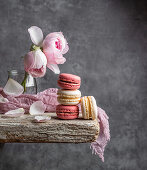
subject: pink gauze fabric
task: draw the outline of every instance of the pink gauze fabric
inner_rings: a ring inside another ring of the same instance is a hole
[[[57,89],[55,88],[51,88],[37,94],[38,95],[23,94],[19,96],[16,97],[5,95],[1,87],[0,89],[0,93],[3,97],[7,98],[9,102],[7,103],[0,103],[0,113],[4,113],[3,114],[8,111],[11,110],[19,108],[23,108],[25,109],[25,113],[28,113],[31,105],[35,102],[38,101],[42,101],[46,106],[46,112],[55,112],[56,106],[57,104],[58,106],[57,97]]]
[[[46,108],[46,112],[55,112],[56,110],[56,106],[58,105],[57,98],[57,89],[55,88],[50,88],[44,91],[39,93],[36,95],[23,94],[19,96],[15,97],[9,96],[5,94],[4,93],[2,88],[0,88],[0,93],[3,97],[7,98],[9,102],[7,103],[0,103],[0,113],[4,114],[5,113],[10,110],[16,109],[19,108],[24,108],[26,113],[28,113],[31,105],[32,104],[36,101],[41,101],[45,104]],[[104,163],[104,150],[107,143],[110,139],[109,123],[108,119],[109,119],[105,111],[98,107],[98,119],[100,126],[100,132],[98,137],[96,141],[91,143],[92,154],[93,153],[94,153],[98,155],[102,160]]]
[[[94,153],[98,155],[104,163],[104,152],[105,146],[106,146],[108,141],[110,141],[110,137],[109,122],[108,120],[109,118],[103,109],[102,109],[98,107],[98,119],[100,126],[100,132],[98,137],[96,141],[91,143],[91,144],[92,153]]]

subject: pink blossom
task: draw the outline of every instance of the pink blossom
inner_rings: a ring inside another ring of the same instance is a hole
[[[61,32],[56,32],[48,34],[44,40],[42,45],[43,47],[43,51],[47,58],[47,67],[53,71],[58,74],[59,73],[60,73],[59,69],[57,65],[58,64],[63,64],[66,60],[63,56],[63,54],[67,53],[67,52],[69,49],[68,45],[66,40]]]
[[[48,34],[44,40],[43,39],[43,34],[42,30],[38,27],[37,26],[33,26],[28,29],[28,31],[33,44],[35,44],[35,48],[37,48],[33,50],[37,51],[40,50],[37,58],[35,55],[37,54],[33,51],[29,52],[25,57],[25,70],[34,77],[43,77],[46,71],[46,66],[50,69],[56,74],[59,74],[60,72],[58,65],[59,64],[63,64],[66,60],[63,56],[69,49],[68,45],[66,40],[61,32],[56,32]],[[44,62],[46,57],[46,64],[39,60],[42,58]],[[42,49],[43,46],[43,53],[40,49]]]
[[[27,72],[34,77],[43,77],[45,75],[46,71],[46,66],[47,62],[46,57],[43,52],[39,49],[35,51],[30,51],[29,53],[25,55],[24,59],[24,63],[25,71]]]

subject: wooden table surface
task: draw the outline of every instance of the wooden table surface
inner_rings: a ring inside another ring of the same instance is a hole
[[[34,116],[28,115],[24,115],[20,117],[16,118],[5,117],[4,115],[0,114],[0,143],[53,143],[87,143],[95,141],[98,136],[99,130],[99,123],[95,120],[83,120],[80,115],[78,119],[72,120],[61,120],[57,118],[55,113],[45,113],[45,115],[50,115],[52,119],[45,123],[36,123],[32,120],[34,120]]]

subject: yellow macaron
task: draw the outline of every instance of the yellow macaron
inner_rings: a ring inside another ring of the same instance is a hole
[[[98,113],[97,110],[97,106],[95,98],[92,96],[85,96],[81,98],[81,105],[82,115],[84,119],[93,119],[93,120],[97,118]]]
[[[67,90],[59,89],[57,93],[58,96],[57,99],[60,104],[67,105],[75,105],[79,104],[81,95],[81,92],[78,90]]]

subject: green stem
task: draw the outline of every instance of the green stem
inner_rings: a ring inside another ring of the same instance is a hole
[[[40,47],[33,44],[32,44],[30,48],[30,51],[35,51],[42,48],[40,48]]]
[[[24,88],[24,92],[26,92],[26,82],[28,74],[29,73],[25,72],[25,75],[23,80],[21,84]]]

